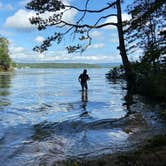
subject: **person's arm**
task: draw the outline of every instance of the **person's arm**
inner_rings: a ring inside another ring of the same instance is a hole
[[[81,74],[78,78],[79,83],[81,80]]]

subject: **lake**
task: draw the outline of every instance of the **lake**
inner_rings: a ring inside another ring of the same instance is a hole
[[[110,82],[105,78],[105,74],[110,70],[102,67],[102,69],[88,69],[88,73],[91,79],[88,83],[89,87],[88,92],[82,92],[78,77],[83,69],[20,69],[10,73],[1,73],[0,76],[0,161],[3,166],[45,165],[50,165],[56,161],[76,158],[76,159],[92,157],[124,151],[131,149],[143,140],[139,139],[140,130],[145,133],[144,136],[148,136],[150,130],[148,124],[142,123],[143,116],[141,112],[142,108],[149,110],[149,105],[139,101],[139,107],[136,103],[132,105],[140,110],[139,114],[134,114],[133,118],[128,119],[129,110],[126,104],[126,96],[127,92],[125,88],[126,84],[125,81]],[[153,119],[154,128],[158,122]],[[136,125],[135,122],[142,122]],[[137,135],[137,139],[132,138]],[[133,125],[131,130],[130,124]]]

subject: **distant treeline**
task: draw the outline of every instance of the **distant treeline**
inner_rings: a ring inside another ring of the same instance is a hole
[[[92,64],[76,63],[15,63],[14,62],[13,67],[20,68],[101,68],[101,66],[100,65]]]

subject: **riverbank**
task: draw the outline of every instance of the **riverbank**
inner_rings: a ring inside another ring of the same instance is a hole
[[[147,142],[147,146],[146,144],[145,146],[140,148],[139,150],[126,152],[122,153],[119,153],[111,155],[102,156],[97,158],[93,158],[85,160],[74,160],[61,162],[56,164],[56,166],[64,165],[67,166],[165,166],[166,164],[166,136],[161,136],[164,141],[159,143],[161,144],[160,145],[158,144],[157,137],[155,137]],[[153,140],[157,141],[156,143],[155,141]]]
[[[105,154],[93,157],[82,158],[72,159],[61,161],[57,161],[52,165],[61,166],[165,166],[166,164],[166,131],[162,127],[157,125],[156,121],[163,121],[163,126],[165,122],[165,120],[160,120],[160,114],[156,116],[156,115],[151,112],[145,112],[148,110],[145,110],[141,111],[142,117],[140,114],[140,110],[136,111],[125,117],[120,119],[116,122],[112,122],[113,126],[116,126],[118,123],[118,126],[128,133],[133,134],[130,138],[131,143],[133,138],[136,140],[133,140],[139,144],[123,152],[122,151],[111,154]],[[146,131],[144,134],[145,126],[148,125],[152,125],[152,130],[146,133]],[[158,132],[154,129],[156,124],[156,128],[158,128]],[[142,138],[142,143],[140,144],[139,142]],[[131,110],[132,112],[134,107],[132,107]],[[148,139],[145,138],[148,137]]]
[[[125,152],[121,152],[109,155],[103,155],[95,158],[91,158],[84,160],[73,160],[65,162],[64,161],[62,165],[73,166],[121,166],[165,166],[166,164],[166,135],[165,130],[164,132],[151,137],[151,138],[146,140],[140,145],[134,149]],[[161,104],[158,108],[153,110],[152,114],[146,110],[142,110],[142,115],[145,119],[144,120],[149,124],[155,124],[155,121],[162,120],[165,127],[166,123],[165,109],[165,104]],[[130,112],[131,111],[132,114],[129,115],[129,117],[123,119],[122,122],[125,121],[127,122],[122,124],[124,124],[123,129],[129,132],[133,132],[135,127],[141,124],[141,120],[138,118],[139,116],[133,120],[133,118],[130,118],[135,114],[137,114],[141,111],[137,110],[134,114],[132,113],[134,110],[132,105]]]
[[[140,108],[138,103],[136,102],[139,97],[139,101],[146,100],[146,98],[140,96],[134,95],[132,104],[129,107],[128,114],[124,117],[118,120],[119,121],[112,122],[112,127],[117,125],[125,131],[125,132],[130,134],[130,143],[134,137],[134,142],[138,142],[134,145],[133,143],[133,148],[127,150],[123,152],[118,152],[108,155],[104,155],[83,159],[76,159],[58,162],[56,162],[56,166],[64,165],[65,166],[166,166],[166,131],[164,128],[166,124],[165,117],[160,114],[161,110],[163,109],[163,105],[154,105],[153,110],[150,111],[144,107],[140,104]],[[151,126],[151,130],[145,132],[145,130]],[[158,125],[158,121],[162,122],[162,126]],[[149,100],[145,101],[145,103],[149,103]],[[140,140],[142,141],[140,145]]]

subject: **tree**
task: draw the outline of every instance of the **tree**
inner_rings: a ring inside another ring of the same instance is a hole
[[[165,46],[166,42],[165,38],[166,30],[164,29],[166,22],[164,21],[166,17],[165,12],[166,8],[166,4],[164,0],[135,0],[134,3],[129,6],[129,12],[132,16],[132,19],[128,22],[128,26],[126,32],[127,39],[129,46],[129,50],[137,49],[140,48],[144,50],[144,57],[143,55],[142,61],[150,63],[153,63],[157,60],[164,54],[166,53],[166,51]]]
[[[55,27],[56,25],[56,31],[54,35],[50,36],[45,40],[41,46],[36,46],[34,49],[35,51],[42,52],[46,50],[51,46],[51,42],[56,41],[58,45],[68,34],[76,39],[80,39],[79,40],[78,44],[72,45],[67,46],[68,53],[72,53],[77,51],[81,52],[85,51],[87,47],[91,44],[92,39],[90,35],[90,30],[97,29],[111,25],[116,26],[118,31],[119,37],[119,47],[120,53],[124,67],[128,76],[131,71],[130,64],[126,52],[124,40],[123,25],[122,21],[121,8],[121,0],[115,0],[109,3],[106,3],[105,6],[98,9],[90,9],[89,4],[92,0],[87,0],[83,2],[84,6],[80,7],[65,4],[65,2],[61,0],[33,0],[26,5],[27,9],[33,10],[36,12],[36,16],[31,18],[30,22],[38,27],[38,30],[43,30],[50,27],[50,26]],[[75,22],[66,21],[63,16],[70,10],[74,10],[78,13]],[[91,17],[95,14],[99,17],[91,23],[86,21],[86,17]],[[111,22],[104,22],[109,17],[117,17],[117,23]],[[52,15],[47,18],[43,17],[46,12],[52,13]],[[116,12],[111,11],[110,9],[116,9]],[[95,3],[93,6],[95,7]]]
[[[9,56],[8,44],[9,44],[8,40],[6,38],[2,37],[0,37],[0,69],[5,71],[9,70],[9,69],[11,65],[11,60]]]

